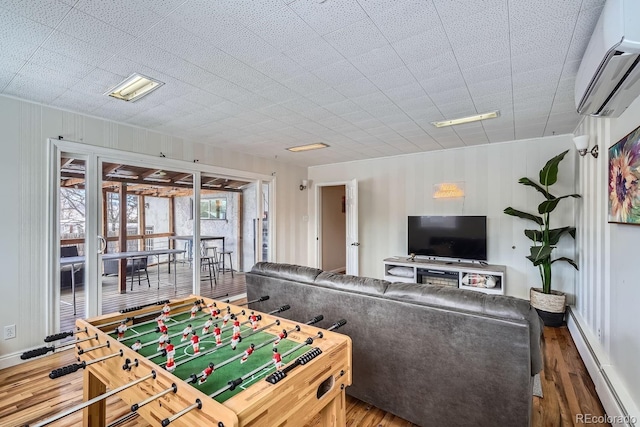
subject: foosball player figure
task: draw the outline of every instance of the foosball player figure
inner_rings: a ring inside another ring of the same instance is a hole
[[[168,332],[166,331],[162,333],[158,340],[158,346],[157,351],[161,351],[161,350],[165,349],[166,344],[169,339]]]
[[[199,354],[199,338],[195,332],[192,333],[191,341],[193,350],[195,355]]]
[[[285,329],[283,329],[282,332],[279,333],[277,338],[275,342],[273,344],[274,347],[279,344],[281,340],[287,338],[287,334],[288,335]]]
[[[142,344],[140,340],[136,340],[134,344],[132,346],[131,344],[131,349],[137,352],[142,348]]]
[[[203,384],[207,379],[214,371],[214,365],[213,363],[209,363],[209,365],[202,371],[201,376],[198,382],[198,384]]]
[[[234,319],[232,332],[233,334],[237,333],[240,334],[240,321],[237,317]]]
[[[253,330],[256,330],[258,327],[258,318],[253,311],[252,311],[249,317],[249,320],[251,324]]]
[[[217,310],[215,302],[213,302],[209,304],[208,303],[207,307],[209,310],[211,316],[217,318],[217,316],[219,313],[219,311]]]
[[[162,309],[162,315],[164,320],[165,320],[169,319],[170,315],[171,308],[168,303],[165,303]]]
[[[240,363],[242,364],[246,362],[248,358],[254,351],[255,345],[252,343],[245,351],[242,358]]]
[[[226,314],[223,317],[223,326],[226,326],[231,317],[231,311],[229,307],[228,306]]]
[[[166,369],[171,372],[175,369],[175,363],[174,359],[175,355],[175,350],[174,346],[171,342],[170,340],[167,341],[166,350],[167,358]]]
[[[127,329],[126,321],[123,320],[116,330],[117,332],[117,340],[120,341],[125,338],[124,337],[125,333]]]
[[[209,333],[209,330],[210,328],[213,324],[213,319],[211,316],[203,325],[202,331],[202,335],[205,335]]]
[[[273,350],[274,354],[273,355],[273,359],[275,367],[276,370],[280,370],[282,366],[282,358],[277,348],[274,347]]]
[[[168,329],[166,325],[164,323],[163,325],[159,327],[159,331],[161,334],[168,333]]]
[[[165,326],[164,321],[162,314],[156,319],[157,321],[157,330],[161,330],[159,329],[163,326]]]
[[[183,330],[183,332],[181,340],[182,342],[187,340],[189,335],[192,333],[192,326],[193,325],[189,324]]]
[[[214,330],[213,333],[216,341],[216,345],[218,346],[222,345],[221,334],[221,330],[217,323],[212,326],[214,326]]]
[[[194,319],[196,316],[197,312],[201,310],[201,308],[198,302],[194,302],[194,305],[191,307],[190,312],[190,319]]]
[[[233,334],[230,343],[230,347],[231,345],[232,350],[236,350],[237,345],[240,341],[240,334]]]

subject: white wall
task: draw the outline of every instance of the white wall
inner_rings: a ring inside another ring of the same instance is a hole
[[[542,198],[535,190],[517,183],[519,178],[526,176],[538,181],[538,172],[550,158],[567,149],[571,150],[560,165],[559,181],[553,189],[555,195],[574,193],[574,169],[577,155],[570,135],[461,148],[457,149],[314,167],[309,168],[309,177],[313,185],[357,179],[359,183],[359,209],[360,275],[379,278],[383,277],[383,258],[407,254],[407,215],[486,215],[488,219],[488,259],[490,263],[507,265],[506,294],[528,299],[528,289],[533,285],[539,286],[540,280],[537,269],[524,257],[529,254],[530,241],[523,233],[524,228],[533,228],[531,223],[505,215],[502,211],[508,206],[535,213]],[[555,288],[573,295],[575,272],[567,263],[554,264],[553,277]],[[433,186],[440,182],[465,182],[465,197],[458,199],[433,199]],[[573,225],[575,199],[562,200],[552,217],[552,226]],[[557,256],[574,257],[574,242],[567,236],[556,253]],[[315,242],[314,199],[309,196],[310,230],[309,242]],[[316,246],[310,243],[309,264],[315,266]]]
[[[634,415],[640,418],[640,365],[637,358],[640,353],[640,338],[638,309],[640,305],[640,287],[638,283],[638,247],[640,240],[640,226],[608,223],[608,148],[640,125],[640,97],[619,118],[613,119],[586,118],[580,127],[576,130],[576,134],[589,134],[591,138],[590,148],[597,142],[600,154],[597,160],[588,155],[580,161],[577,173],[580,191],[585,195],[585,209],[578,213],[580,236],[580,265],[584,266],[577,280],[575,311],[581,326],[592,339],[588,346],[602,352],[599,369],[603,370],[614,384],[619,384],[618,395],[627,396],[627,410],[634,410]]]
[[[275,176],[277,204],[275,238],[277,261],[304,264],[307,259],[307,223],[302,221],[307,202],[298,189],[299,182],[306,177],[306,169],[289,165],[272,160],[212,147],[196,142],[143,129],[65,111],[11,98],[0,96],[0,120],[2,156],[0,160],[0,171],[3,183],[1,197],[4,208],[0,210],[0,234],[2,238],[0,265],[3,277],[0,283],[1,306],[0,313],[0,327],[11,324],[17,325],[17,338],[7,341],[0,339],[0,368],[13,355],[31,347],[42,345],[42,338],[50,332],[45,330],[45,314],[47,288],[45,267],[47,254],[46,242],[47,196],[47,138],[62,135],[65,139],[103,147],[158,156],[162,152],[169,158],[191,162],[196,158],[199,163]]]

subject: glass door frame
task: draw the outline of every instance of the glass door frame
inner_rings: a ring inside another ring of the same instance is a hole
[[[90,145],[85,143],[61,139],[47,138],[48,168],[47,174],[48,180],[46,249],[47,259],[47,293],[46,316],[47,330],[51,333],[58,331],[60,322],[60,310],[59,306],[60,292],[60,229],[59,225],[60,211],[59,191],[60,181],[60,159],[62,153],[69,153],[85,159],[85,191],[86,203],[85,234],[85,316],[90,317],[102,314],[102,293],[98,285],[101,281],[101,257],[99,253],[101,242],[99,235],[102,231],[101,224],[102,183],[101,162],[106,161],[162,169],[169,169],[193,174],[193,212],[194,218],[199,218],[201,174],[214,174],[221,177],[236,178],[256,182],[256,206],[262,206],[262,185],[267,182],[270,186],[269,191],[269,261],[275,260],[274,238],[276,231],[276,221],[275,196],[276,180],[275,176],[256,173],[155,156]],[[200,268],[193,268],[193,293],[197,295],[200,291]],[[194,221],[194,247],[200,247],[200,221]],[[200,264],[200,251],[194,251],[194,267]],[[262,217],[258,214],[258,225],[262,226]],[[258,251],[258,261],[262,260],[262,253]],[[260,235],[258,244],[262,245],[262,240]]]

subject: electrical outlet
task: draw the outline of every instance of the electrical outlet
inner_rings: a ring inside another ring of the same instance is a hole
[[[4,327],[4,339],[6,340],[16,338],[16,326],[14,323],[13,325],[9,325]]]

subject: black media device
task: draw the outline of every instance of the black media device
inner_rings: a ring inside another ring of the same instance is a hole
[[[486,216],[408,216],[408,253],[418,256],[475,261],[487,261],[487,243]]]

